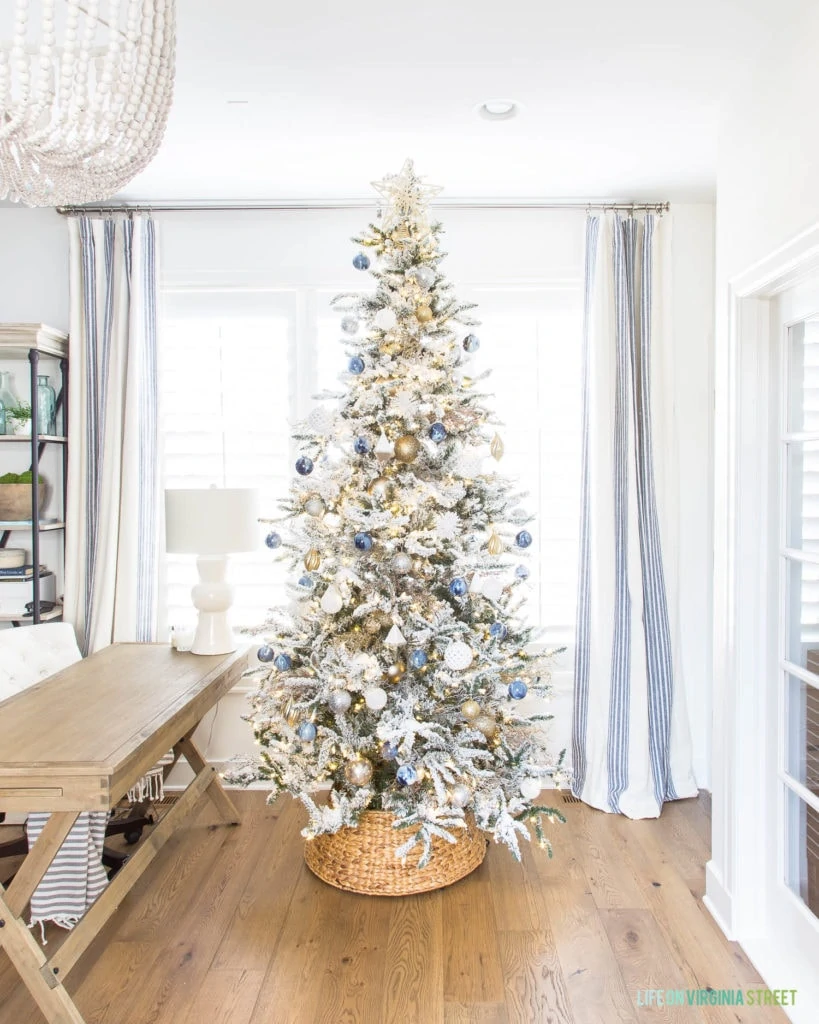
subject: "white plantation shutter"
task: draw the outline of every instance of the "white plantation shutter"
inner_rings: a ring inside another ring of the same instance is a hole
[[[263,493],[263,507],[276,515],[276,500],[287,492],[294,455],[290,424],[312,408],[311,395],[322,390],[343,390],[338,378],[348,365],[337,313],[330,308],[330,299],[339,289],[302,289],[273,292],[201,290],[166,294],[161,373],[166,486],[257,486]],[[579,289],[533,285],[506,289],[459,289],[460,298],[479,303],[481,349],[472,360],[475,375],[488,368],[493,373],[480,387],[504,425],[499,427],[506,453],[497,468],[529,494],[521,503],[536,516],[530,558],[528,620],[545,628],[546,643],[571,643],[574,631],[579,495],[581,318]],[[236,586],[235,622],[250,625],[261,621],[267,608],[285,600],[283,570],[265,548],[256,556],[235,556],[232,576]],[[189,592],[196,575],[191,559],[167,555],[168,623],[192,622]],[[485,470],[496,465],[487,455]]]

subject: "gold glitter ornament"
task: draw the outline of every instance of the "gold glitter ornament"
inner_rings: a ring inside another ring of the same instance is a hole
[[[490,444],[490,453],[496,461],[500,461],[504,453],[504,445],[500,436],[496,432]]]
[[[373,635],[379,633],[382,627],[381,623],[378,617],[374,616],[371,616],[364,620],[364,630],[368,633]]]
[[[428,305],[420,305],[416,310],[415,315],[417,320],[421,323],[427,323],[433,319],[433,313],[431,309]]]
[[[404,676],[406,669],[406,665],[402,662],[389,665],[386,671],[386,677],[390,682],[395,683],[399,681]]]
[[[481,715],[481,709],[479,704],[475,700],[469,699],[461,706],[461,713],[467,721],[472,721]]]
[[[388,500],[390,496],[392,488],[390,480],[386,477],[382,476],[378,476],[369,484],[367,489],[369,494],[382,500]]]
[[[497,556],[503,552],[504,548],[503,542],[497,533],[493,531],[487,543],[487,550],[490,555]]]
[[[321,561],[320,553],[316,548],[310,549],[305,557],[304,562],[305,568],[309,571],[316,571],[320,567]]]
[[[420,446],[417,438],[412,435],[403,435],[396,440],[394,448],[395,458],[402,463],[410,463],[414,460],[418,453]]]
[[[494,719],[485,714],[481,714],[476,717],[472,723],[473,727],[482,733],[487,739],[491,739],[497,731],[497,724]]]
[[[406,241],[411,237],[409,229],[406,224],[399,224],[392,233],[392,239],[399,241]]]
[[[401,344],[395,340],[382,345],[380,350],[383,354],[391,356],[399,354],[401,350]]]

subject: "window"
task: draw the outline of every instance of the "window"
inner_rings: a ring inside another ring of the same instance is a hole
[[[162,338],[161,385],[165,486],[257,486],[262,492],[263,505],[273,517],[290,481],[291,425],[312,407],[311,395],[325,389],[341,389],[336,377],[346,364],[337,315],[329,305],[336,290],[307,288],[278,291],[205,289],[166,292]],[[578,524],[579,517],[581,317],[579,288],[534,285],[509,289],[459,288],[459,297],[479,304],[481,348],[474,358],[475,375],[492,370],[484,388],[503,426],[498,426],[506,451],[497,471],[514,478],[528,495],[521,503],[536,516],[527,612],[532,624],[545,626],[544,640],[550,644],[571,643],[574,628]],[[264,549],[258,554],[235,557],[231,576],[238,587],[233,621],[249,627],[263,622],[266,609],[285,600],[285,570]],[[169,624],[192,622],[189,592],[196,576],[192,560],[168,555],[166,591]],[[487,455],[486,469],[495,465]]]

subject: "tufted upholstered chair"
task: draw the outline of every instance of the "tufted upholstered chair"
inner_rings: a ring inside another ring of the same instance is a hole
[[[67,623],[47,623],[0,630],[0,713],[2,709],[2,702],[18,693],[81,660],[82,656],[77,644],[73,627]],[[142,807],[136,813],[116,823],[110,822],[105,834],[124,833],[130,842],[138,838],[144,825],[151,823],[151,819],[144,817]],[[0,844],[0,858],[24,855],[27,851],[27,840],[23,836]],[[127,859],[124,855],[107,849],[102,860],[112,874]],[[0,822],[4,818],[0,806]]]

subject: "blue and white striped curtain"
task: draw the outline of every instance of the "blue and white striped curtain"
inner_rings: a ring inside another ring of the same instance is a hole
[[[670,242],[668,217],[607,214],[587,219],[584,295],[584,384],[581,530],[572,744],[573,793],[598,809],[638,818],[659,816],[664,801],[697,795],[681,667],[677,614],[678,523],[676,433],[667,302]]]
[[[150,218],[141,216],[99,219],[82,216],[69,218],[71,300],[69,398],[69,452],[65,584],[65,618],[75,626],[83,653],[90,653],[115,641],[154,641],[156,632],[159,517],[157,430],[157,276],[155,224]]]

